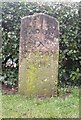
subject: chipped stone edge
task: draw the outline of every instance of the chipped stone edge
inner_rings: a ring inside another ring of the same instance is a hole
[[[35,13],[32,15],[30,15],[22,17],[21,20],[25,20],[24,19],[33,17],[37,16],[42,15],[46,16],[55,20],[58,25],[59,25],[59,23],[55,17],[48,15],[44,13]]]

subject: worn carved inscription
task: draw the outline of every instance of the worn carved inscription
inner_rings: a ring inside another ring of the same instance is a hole
[[[58,64],[59,48],[59,44],[58,40],[59,36],[58,21],[54,18],[50,16],[40,13],[39,14],[35,14],[30,16],[27,16],[21,19],[21,26],[20,39],[19,58],[19,92],[28,96],[29,97],[42,97],[40,96],[48,97],[55,96],[57,93],[58,72]]]

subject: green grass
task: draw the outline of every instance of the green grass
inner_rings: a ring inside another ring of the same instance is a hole
[[[33,117],[38,118],[79,118],[79,91],[77,87],[76,89],[72,89],[72,91],[70,95],[66,96],[57,97],[45,99],[43,100],[34,98],[30,99],[27,99],[26,96],[18,95],[20,94],[12,95],[2,95],[2,117],[5,118],[35,118]]]
[[[2,115],[2,100],[1,99],[2,93],[0,91],[0,119]],[[0,85],[0,87],[1,87],[1,86]]]

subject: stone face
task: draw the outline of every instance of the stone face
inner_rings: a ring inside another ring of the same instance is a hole
[[[31,16],[27,16],[21,19],[21,26],[20,39],[19,58],[19,92],[22,94],[24,94],[29,97],[48,97],[55,96],[57,93],[58,74],[58,64],[59,48],[59,44],[58,40],[59,36],[59,32],[58,23],[56,19],[50,16],[40,13],[39,14],[35,14]]]

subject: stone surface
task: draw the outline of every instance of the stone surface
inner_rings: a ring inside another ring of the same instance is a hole
[[[45,14],[41,13],[37,14],[36,14],[29,16],[23,17],[21,20],[21,26],[20,39],[19,58],[19,91],[20,93],[25,95],[28,97],[49,97],[57,95],[57,91],[58,75],[58,64],[59,48],[59,44],[58,40],[59,36],[59,28],[58,21],[54,18]]]

